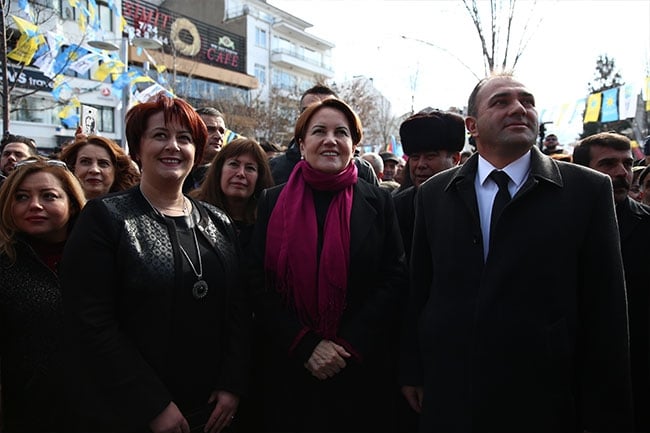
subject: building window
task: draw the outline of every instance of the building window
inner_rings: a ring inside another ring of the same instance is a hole
[[[266,83],[266,69],[265,65],[255,64],[254,70],[254,74],[255,76],[258,80],[261,85],[265,85]]]
[[[12,102],[12,110],[10,113],[10,119],[14,121],[22,121],[43,124],[58,125],[60,120],[58,114],[60,107],[56,102],[49,98],[36,96],[16,97]]]
[[[296,90],[297,81],[297,77],[294,75],[284,71],[280,70],[273,70],[273,79],[272,86],[278,88],[290,91]]]
[[[255,40],[256,46],[262,48],[266,49],[268,45],[267,44],[267,31],[264,29],[257,27],[256,30]]]
[[[113,26],[113,16],[112,12],[108,6],[107,2],[101,0],[97,0],[96,2],[98,9],[98,16],[100,28],[104,31],[112,32]],[[68,0],[60,0],[59,5],[61,16],[64,20],[77,20],[82,12],[78,7],[73,7],[70,5]],[[89,5],[88,0],[81,0],[85,8],[88,9]]]

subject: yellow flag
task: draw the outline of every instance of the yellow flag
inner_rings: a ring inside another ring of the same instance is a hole
[[[21,33],[27,33],[31,36],[35,36],[39,31],[38,26],[28,21],[16,16],[10,15]]]
[[[602,92],[597,92],[599,93],[590,94],[587,100],[586,109],[584,117],[584,123],[597,122],[599,118],[601,104],[602,98]]]
[[[12,51],[7,54],[7,57],[11,59],[21,63],[30,64],[38,48],[38,44],[36,39],[32,37],[27,36],[26,34],[22,34],[18,40],[15,47]]]
[[[649,76],[645,78],[646,96],[646,104],[645,109],[646,111],[650,111],[650,76]]]
[[[92,76],[93,79],[98,81],[103,82],[111,72],[113,68],[113,62],[104,62],[97,68]]]

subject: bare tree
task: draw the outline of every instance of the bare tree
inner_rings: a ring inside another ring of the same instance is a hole
[[[3,134],[8,133],[10,124],[10,113],[19,109],[26,111],[32,110],[22,103],[28,97],[42,90],[38,88],[26,89],[22,88],[19,92],[15,90],[19,80],[10,82],[7,57],[9,51],[8,47],[15,44],[20,35],[18,30],[7,25],[12,6],[11,0],[0,0],[0,6],[2,13],[2,21],[0,25],[0,63],[2,63],[2,76],[1,101]],[[32,1],[30,5],[34,24],[40,26],[52,20],[58,19],[58,15],[55,10],[47,6],[46,2]],[[18,77],[22,74],[27,65],[23,63],[12,64],[11,73]],[[40,107],[35,111],[41,111],[50,109],[62,105],[55,100],[45,106]],[[70,64],[72,60],[69,58],[58,73],[66,69]],[[83,93],[95,91],[99,85],[86,89]],[[87,36],[84,34],[79,45]],[[50,83],[55,80],[49,79]]]
[[[513,39],[517,38],[517,28],[515,24],[517,0],[492,0],[488,2],[481,0],[463,0],[463,3],[471,18],[480,41],[486,75],[495,70],[514,70],[528,43],[534,34],[534,30],[530,29],[536,3],[535,1],[519,32],[518,43],[514,43]],[[484,7],[487,3],[489,7],[489,16],[487,20],[482,19],[479,6]],[[542,19],[538,19],[535,23],[537,27]],[[485,22],[490,23],[485,26]]]
[[[347,102],[358,113],[364,128],[364,137],[363,144],[368,145],[376,146],[383,150],[389,141],[391,135],[395,135],[398,125],[398,121],[391,113],[391,106],[389,101],[375,88],[371,79],[364,77],[358,77],[342,85],[334,86],[340,98]]]

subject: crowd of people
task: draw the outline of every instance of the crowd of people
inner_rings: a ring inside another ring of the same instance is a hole
[[[0,432],[234,432],[624,432],[650,432],[650,296],[645,271],[650,258],[650,163],[634,160],[629,138],[611,131],[584,138],[570,155],[551,133],[537,148],[539,122],[533,92],[509,73],[483,78],[470,93],[467,116],[431,108],[411,115],[399,127],[405,158],[388,152],[360,154],[364,128],[357,113],[328,87],[319,84],[302,94],[293,137],[285,152],[267,142],[241,137],[224,144],[225,115],[211,107],[193,107],[182,99],[161,94],[131,108],[124,119],[129,153],[106,137],[80,133],[56,155],[42,156],[31,138],[6,134],[0,148]],[[467,152],[467,135],[475,148]]]

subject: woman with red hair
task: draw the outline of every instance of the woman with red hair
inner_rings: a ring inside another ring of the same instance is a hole
[[[62,272],[63,298],[69,327],[67,336],[72,348],[69,364],[72,419],[78,423],[69,427],[81,431],[123,431],[184,432],[199,429],[216,433],[232,423],[247,376],[249,320],[240,276],[240,256],[234,225],[223,211],[182,194],[182,185],[193,166],[200,162],[208,132],[199,115],[183,100],[160,94],[154,100],[134,106],[126,115],[126,134],[132,159],[138,163],[142,172],[140,186],[92,200],[80,217],[65,252]]]

